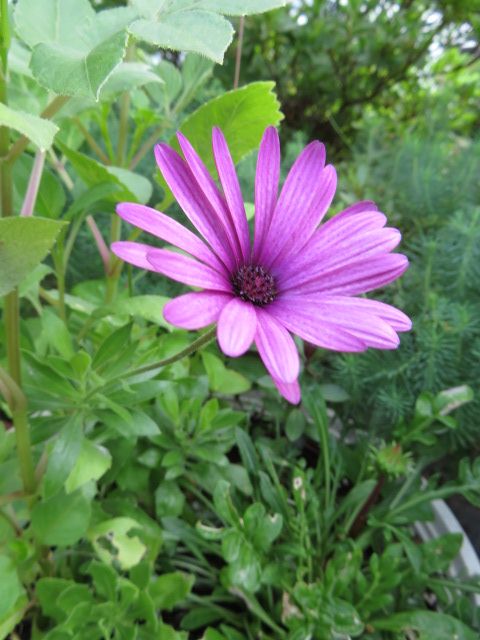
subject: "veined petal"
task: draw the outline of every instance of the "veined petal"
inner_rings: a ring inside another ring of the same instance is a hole
[[[166,321],[173,325],[184,329],[193,330],[199,329],[207,326],[217,321],[220,313],[223,308],[231,299],[230,294],[213,291],[201,291],[188,293],[175,298],[166,303],[163,310],[163,314]]]
[[[346,267],[352,263],[360,261],[365,261],[383,254],[387,254],[397,246],[401,239],[401,234],[397,229],[389,228],[383,228],[378,230],[368,231],[361,230],[356,233],[354,229],[350,235],[338,236],[329,244],[327,234],[312,239],[303,252],[291,260],[288,264],[284,265],[278,277],[279,288],[291,289],[331,271]]]
[[[280,323],[290,331],[305,340],[317,346],[331,350],[345,352],[360,352],[366,350],[367,346],[365,342],[342,327],[329,323],[319,316],[317,311],[303,305],[301,297],[294,300],[279,300],[269,306],[269,313]]]
[[[243,257],[246,262],[250,257],[250,243],[249,230],[242,195],[238,178],[233,161],[227,143],[223,134],[219,128],[215,126],[212,135],[213,152],[218,174],[233,222],[240,246]]]
[[[150,247],[146,257],[154,271],[161,273],[175,280],[191,286],[218,291],[223,291],[231,294],[231,285],[227,278],[226,278],[210,267],[184,255],[163,249],[156,249]]]
[[[122,260],[140,268],[152,271],[156,271],[147,259],[147,253],[154,248],[145,244],[127,241],[112,242],[111,249],[114,254]]]
[[[251,345],[255,336],[257,323],[256,316],[256,312],[254,306],[249,302],[244,301],[239,298],[232,298],[224,307],[220,314],[218,322],[217,334],[220,347],[225,354],[232,357],[238,357],[247,351]]]
[[[213,268],[224,273],[226,269],[224,265],[203,241],[190,231],[172,218],[152,208],[136,203],[120,203],[116,208],[118,215],[131,224],[179,248]]]
[[[235,225],[227,205],[212,177],[207,168],[187,138],[181,132],[177,132],[177,138],[187,163],[195,180],[207,199],[211,204],[215,211],[224,228],[229,241],[229,245],[238,265],[243,264],[243,258]]]
[[[222,224],[212,207],[205,197],[194,178],[187,164],[176,152],[165,144],[160,144],[155,147],[155,154],[158,165],[167,183],[179,204],[193,224],[199,231],[216,254],[229,270],[233,269],[235,265],[234,256],[229,249],[228,239]]]
[[[366,298],[362,298],[350,296],[321,296],[308,296],[308,302],[313,304],[324,305],[326,312],[329,314],[332,307],[350,314],[354,314],[357,310],[380,318],[389,324],[395,331],[400,332],[409,331],[412,327],[412,320],[404,313],[395,307],[380,301]],[[298,305],[298,301],[296,298],[292,300],[293,304]]]
[[[255,191],[254,248],[253,253],[255,261],[259,257],[265,242],[277,201],[280,172],[280,143],[278,133],[275,127],[271,126],[266,129],[261,142],[258,155],[255,178]]]
[[[297,349],[293,339],[285,327],[276,320],[269,312],[260,308],[256,310],[257,314],[257,329],[255,339],[256,344],[261,357],[267,369],[273,378],[281,382],[288,383],[294,382],[298,378],[300,364]]]
[[[292,291],[300,295],[324,293],[330,295],[358,295],[385,286],[403,274],[408,267],[408,258],[401,254],[388,254],[369,259],[352,262],[340,268],[327,271],[299,285],[294,286],[290,289],[283,285],[282,292]]]
[[[278,380],[274,378],[272,378],[275,385],[282,396],[288,401],[293,404],[298,404],[301,399],[301,392],[299,384],[297,380],[293,382],[289,383],[285,383]]]
[[[305,148],[295,162],[287,176],[276,205],[259,259],[266,266],[270,266],[289,240],[291,233],[298,229],[305,232],[303,238],[306,242],[316,226],[315,224],[312,229],[303,227],[303,223],[311,216],[316,206],[316,202],[324,191],[325,183],[324,179],[329,177],[330,170],[324,175],[325,149],[322,143],[314,141]],[[320,221],[322,213],[316,217],[316,225]]]

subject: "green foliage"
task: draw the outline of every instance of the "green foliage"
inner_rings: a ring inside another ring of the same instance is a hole
[[[57,126],[51,122],[30,114],[11,109],[4,104],[0,104],[0,126],[8,127],[13,129],[28,137],[37,146],[43,151],[51,147],[54,137],[58,130]]]
[[[51,248],[61,230],[65,225],[56,221],[39,218],[17,218],[0,219],[0,294],[6,294],[22,281],[45,256]]]

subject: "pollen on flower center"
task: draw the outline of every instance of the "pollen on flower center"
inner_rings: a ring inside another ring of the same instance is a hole
[[[274,277],[261,266],[251,265],[244,265],[238,269],[232,278],[232,284],[234,292],[237,296],[246,301],[249,301],[258,306],[264,306],[270,303],[275,299],[277,292]]]

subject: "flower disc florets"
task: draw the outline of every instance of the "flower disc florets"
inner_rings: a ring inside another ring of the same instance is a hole
[[[275,299],[277,292],[274,277],[261,266],[251,265],[244,265],[238,269],[232,278],[232,284],[235,295],[245,301],[249,301],[257,306],[264,306],[270,303]]]

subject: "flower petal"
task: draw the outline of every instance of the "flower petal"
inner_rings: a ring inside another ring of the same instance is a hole
[[[195,180],[207,199],[214,209],[218,217],[222,224],[229,241],[229,245],[238,265],[243,264],[243,259],[235,225],[227,205],[209,171],[187,138],[179,131],[177,134],[177,138],[187,163]]]
[[[412,327],[412,321],[407,315],[395,307],[380,301],[366,298],[361,298],[349,296],[327,296],[329,297],[320,296],[317,300],[320,304],[333,305],[339,309],[343,308],[349,312],[354,313],[358,310],[362,312],[367,313],[382,319],[388,323],[395,331],[400,332],[409,331]],[[308,299],[314,301],[313,297]]]
[[[322,346],[319,341],[325,341],[325,334],[331,334],[328,347],[341,351],[346,349],[336,340],[335,333],[339,331],[339,339],[343,342],[345,332],[367,346],[383,349],[393,349],[398,347],[399,339],[389,319],[393,318],[393,323],[405,330],[411,325],[408,318],[395,308],[371,300],[342,296],[321,297],[321,295],[305,297],[287,295],[277,301],[268,309],[285,326],[305,339]]]
[[[273,378],[281,382],[288,383],[294,382],[298,376],[300,366],[298,353],[294,340],[282,324],[281,324],[264,309],[259,308],[257,311],[257,329],[255,339],[256,344],[261,357],[267,369]]]
[[[147,259],[147,253],[152,250],[151,246],[145,244],[127,241],[112,242],[111,249],[114,254],[121,259],[137,267],[152,271],[156,271]]]
[[[185,284],[196,287],[231,293],[231,285],[228,280],[212,268],[184,255],[161,249],[150,248],[147,254],[147,259],[155,271]]]
[[[285,383],[278,380],[274,378],[272,378],[275,385],[282,396],[288,401],[293,404],[298,404],[301,399],[301,392],[299,384],[297,380],[293,382],[289,383]]]
[[[244,301],[239,298],[233,298],[224,307],[220,314],[217,332],[218,339],[221,350],[227,355],[233,357],[238,357],[247,351],[251,345],[255,336],[257,322],[256,317],[256,312],[254,306],[249,302]]]
[[[369,259],[354,261],[337,269],[329,270],[299,285],[293,286],[290,290],[284,285],[282,291],[291,291],[299,295],[303,295],[315,293],[323,293],[330,295],[358,295],[385,286],[403,274],[408,267],[408,258],[401,254],[388,254]]]
[[[227,294],[214,291],[201,291],[188,293],[175,298],[166,303],[163,310],[163,314],[166,321],[173,325],[184,329],[193,330],[199,329],[207,326],[217,321],[221,311],[230,300],[231,296]]]
[[[233,222],[240,245],[241,251],[245,262],[250,259],[250,243],[249,230],[242,195],[238,178],[232,158],[225,138],[221,130],[217,127],[214,127],[212,135],[213,152],[218,174]]]
[[[172,149],[165,144],[160,144],[155,146],[155,154],[158,165],[167,183],[178,202],[192,223],[199,231],[217,255],[230,271],[235,265],[234,257],[229,250],[229,243],[222,224],[215,212],[199,187],[185,161]]]
[[[364,341],[353,335],[344,328],[330,324],[321,319],[317,311],[302,305],[302,298],[297,298],[293,301],[289,299],[287,301],[279,300],[269,306],[269,312],[280,323],[290,331],[305,340],[317,346],[331,350],[345,352],[360,352],[366,350],[367,346]]]
[[[360,261],[365,261],[391,251],[398,245],[401,239],[401,234],[397,229],[389,228],[384,228],[379,230],[357,231],[353,230],[350,235],[338,236],[330,243],[326,234],[316,234],[301,254],[284,266],[277,279],[279,288],[291,289],[331,271],[346,267],[352,263]]]
[[[336,177],[333,167],[324,168],[325,158],[325,148],[320,142],[316,141],[309,144],[296,160],[287,177],[275,208],[262,252],[259,257],[261,263],[269,268],[280,254],[286,254],[298,243],[305,244],[308,240],[323,216],[329,204],[335,190]],[[289,228],[289,233],[284,232]]]
[[[203,241],[190,231],[172,218],[152,208],[136,203],[122,203],[116,206],[117,214],[131,224],[179,248],[208,265],[222,272],[226,271],[224,265]]]
[[[280,173],[280,143],[278,133],[275,127],[271,126],[266,129],[261,142],[258,155],[255,178],[255,215],[254,248],[253,252],[254,260],[257,260],[262,250],[276,205]]]

